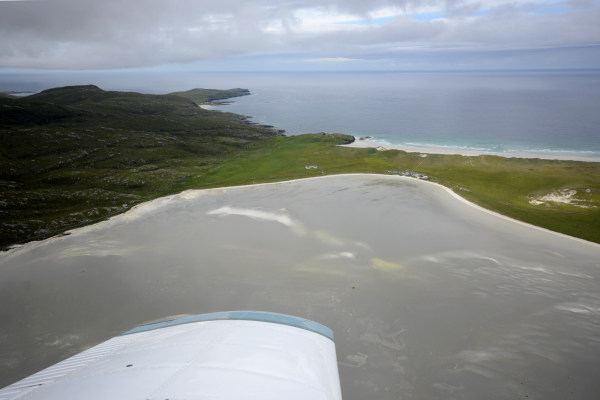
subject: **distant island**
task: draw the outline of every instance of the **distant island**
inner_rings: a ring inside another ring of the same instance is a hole
[[[203,89],[197,88],[186,91],[169,93],[175,95],[189,99],[198,104],[204,104],[220,100],[237,97],[251,95],[250,91],[247,89],[237,88],[225,90],[209,89]]]
[[[381,151],[374,148],[356,148],[340,146],[355,141],[351,135],[317,133],[286,137],[272,127],[253,124],[246,117],[230,113],[201,109],[200,104],[251,94],[247,89],[214,90],[198,89],[161,95],[152,95],[129,92],[105,91],[92,84],[49,89],[28,97],[0,97],[0,247],[5,249],[15,244],[47,238],[86,224],[97,222],[123,212],[142,202],[185,190],[278,181],[316,176],[357,172],[387,174],[407,171],[448,187],[461,196],[484,207],[514,218],[569,235],[600,243],[600,163],[588,162],[411,153],[398,150]]]

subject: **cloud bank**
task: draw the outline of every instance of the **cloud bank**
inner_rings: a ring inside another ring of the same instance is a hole
[[[561,61],[567,51],[579,67],[596,68],[600,59],[600,0],[541,1],[495,0],[298,0],[222,0],[218,1],[192,0],[42,0],[38,1],[0,1],[0,68],[74,69],[108,69],[152,67],[161,65],[211,62],[215,65],[234,63],[242,70],[246,60],[259,59],[267,68],[287,65],[284,60],[292,60],[291,64],[308,66],[337,64],[345,66],[362,63],[362,67],[404,68],[429,62],[456,65],[459,59],[468,65],[491,54],[510,54],[504,59],[525,54],[541,67]]]

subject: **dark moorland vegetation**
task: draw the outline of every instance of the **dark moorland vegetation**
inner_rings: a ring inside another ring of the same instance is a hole
[[[250,124],[243,116],[200,109],[195,101],[175,94],[155,95],[104,91],[94,86],[79,86],[48,90],[25,98],[0,100],[0,247],[45,238],[77,226],[99,221],[147,200],[188,189],[248,184],[352,172],[379,173],[408,170],[429,175],[431,180],[447,186],[469,200],[505,215],[560,232],[600,243],[600,163],[507,158],[493,156],[425,155],[394,150],[384,151],[338,146],[353,141],[353,136],[338,134],[310,134],[284,138],[271,128]],[[576,191],[573,205],[546,201],[534,205],[529,202],[547,195]],[[305,165],[318,165],[317,169],[306,169]]]
[[[197,88],[186,91],[169,93],[178,96],[184,97],[193,101],[198,104],[202,104],[220,100],[248,95],[250,95],[250,91],[247,89],[238,88],[225,90],[209,89],[201,89]]]
[[[222,164],[225,159],[242,150],[247,151],[278,135],[273,129],[251,124],[239,115],[203,110],[190,100],[176,95],[151,95],[104,91],[94,85],[52,89],[23,98],[0,98],[0,246],[46,237],[76,225],[88,223],[121,212],[142,201],[186,188],[191,177],[202,175]]]

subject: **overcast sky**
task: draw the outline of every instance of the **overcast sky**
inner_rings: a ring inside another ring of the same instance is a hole
[[[68,0],[10,1],[0,0],[0,68],[5,71],[27,69],[120,69],[124,68],[170,70],[373,70],[563,68],[600,68],[600,0],[545,1],[533,0],[268,0]]]

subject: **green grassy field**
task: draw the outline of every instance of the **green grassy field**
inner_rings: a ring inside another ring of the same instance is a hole
[[[519,220],[573,236],[600,243],[600,163],[509,158],[493,156],[428,155],[424,157],[417,153],[408,153],[397,150],[382,151],[336,146],[349,140],[346,135],[327,135],[313,134],[290,137],[275,138],[254,151],[239,155],[206,174],[192,178],[188,187],[201,187],[266,182],[316,176],[347,173],[384,173],[407,170],[428,175],[431,181],[447,186],[463,197],[486,208]],[[535,205],[529,201],[554,193],[564,192],[575,191],[572,204],[538,200],[543,204]],[[306,170],[305,165],[319,165],[318,169]]]
[[[203,110],[193,100],[175,95],[145,95],[137,93],[107,92],[92,85],[54,89],[20,99],[0,98],[0,247],[49,237],[75,227],[100,221],[145,201],[184,190],[277,181],[343,173],[384,173],[407,170],[429,175],[432,181],[448,186],[466,199],[508,216],[556,231],[600,243],[600,163],[530,159],[510,159],[493,156],[423,155],[394,150],[382,151],[337,146],[352,141],[352,136],[315,134],[283,137],[272,129],[250,124],[240,115]],[[545,201],[543,195],[572,193],[572,205]],[[305,165],[318,165],[316,169],[306,170]],[[540,205],[530,204],[534,199],[541,201]]]

